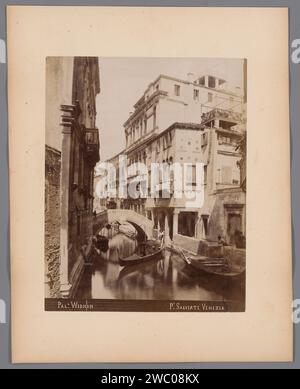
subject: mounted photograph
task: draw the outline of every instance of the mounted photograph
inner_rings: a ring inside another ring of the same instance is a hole
[[[246,249],[247,243],[246,214],[247,110],[247,59],[218,58],[70,57],[46,57],[45,211],[44,240],[45,262],[45,311],[138,311],[169,312],[244,312],[246,308]]]

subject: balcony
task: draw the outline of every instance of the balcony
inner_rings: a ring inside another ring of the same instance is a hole
[[[100,145],[99,138],[99,133],[97,128],[85,128],[84,130],[85,150],[86,155],[91,164],[95,164],[100,160],[99,149]]]
[[[226,110],[218,108],[214,108],[214,109],[202,114],[201,118],[202,120],[201,124],[206,124],[216,119],[221,120],[235,124],[243,122],[242,121],[242,115],[241,113],[230,110]]]

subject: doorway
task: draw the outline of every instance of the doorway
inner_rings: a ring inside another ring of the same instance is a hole
[[[241,214],[233,213],[229,213],[228,215],[228,219],[227,230],[228,240],[230,244],[234,244],[236,243],[236,239],[238,234],[241,234],[242,230],[242,219]]]

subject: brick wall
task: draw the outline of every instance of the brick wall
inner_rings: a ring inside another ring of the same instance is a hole
[[[60,186],[60,180],[61,158],[60,152],[50,147],[46,146],[45,159],[45,291],[46,297],[59,297],[60,283],[59,279],[60,265],[60,255],[59,251],[60,245],[60,202],[59,198]]]

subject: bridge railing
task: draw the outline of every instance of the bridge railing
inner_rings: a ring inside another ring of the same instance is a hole
[[[147,234],[147,235],[152,237],[153,233],[153,222],[146,217],[137,213],[133,210],[115,209],[109,209],[104,211],[103,211],[98,214],[94,216],[94,221],[93,228],[94,234],[95,234],[108,223],[112,223],[116,221],[121,221],[119,222],[125,221],[132,222],[140,226]]]

